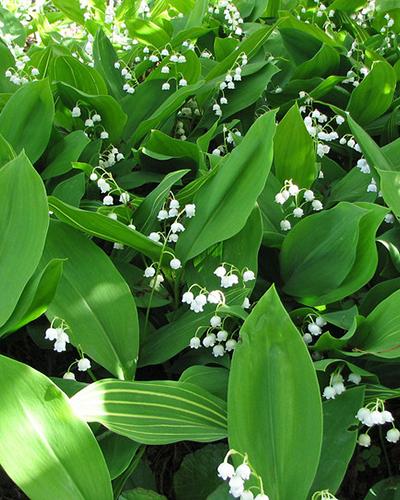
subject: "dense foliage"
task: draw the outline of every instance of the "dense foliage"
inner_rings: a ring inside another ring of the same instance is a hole
[[[234,497],[244,500],[395,499],[400,493],[398,440],[400,351],[400,94],[400,3],[396,0],[49,0],[0,0],[0,190],[3,203],[0,213],[0,389],[0,432],[1,498],[119,500],[223,500]]]

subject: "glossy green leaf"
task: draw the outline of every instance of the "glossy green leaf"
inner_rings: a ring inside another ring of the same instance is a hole
[[[333,209],[311,215],[299,222],[289,233],[284,240],[280,257],[282,276],[285,284],[284,288],[287,293],[307,299],[305,303],[313,302],[313,297],[319,297],[335,289],[345,278],[354,264],[356,255],[355,249],[358,241],[360,220],[366,212],[357,206],[342,202]],[[310,234],[318,235],[317,239],[309,238]]]
[[[105,434],[98,439],[102,452],[106,461],[110,476],[112,480],[121,475],[127,468],[138,450],[140,445],[131,440],[130,439],[115,433],[106,432]]]
[[[46,311],[54,296],[60,279],[62,274],[63,266],[63,261],[59,259],[53,259],[42,269],[39,268],[33,275],[25,287],[11,316],[7,321],[0,329],[0,336],[13,332],[37,318]]]
[[[91,95],[103,95],[107,94],[107,87],[101,75],[93,68],[82,63],[72,56],[59,56],[54,59],[49,72],[49,77],[54,81],[60,81],[72,86],[76,89]]]
[[[141,488],[134,488],[136,489],[124,491],[122,495],[119,496],[119,500],[166,500],[166,497],[155,492],[154,491]]]
[[[316,305],[330,303],[340,299],[356,291],[368,282],[372,277],[376,269],[378,258],[375,240],[375,234],[387,211],[382,207],[366,203],[352,204],[345,202],[341,202],[334,208],[308,217],[297,224],[284,240],[280,257],[281,271],[285,284],[284,288],[286,292],[295,296],[303,303],[309,305]],[[318,234],[318,240],[311,239],[305,234]]]
[[[118,60],[117,54],[112,44],[105,34],[103,30],[99,29],[97,32],[93,45],[93,50],[94,66],[103,77],[112,95],[117,99],[118,99],[124,96],[124,92],[122,88],[125,82],[119,70],[113,66]]]
[[[47,179],[64,174],[72,169],[72,163],[78,160],[81,154],[90,141],[86,134],[82,130],[78,130],[72,132],[64,137],[51,148],[47,154],[46,159],[46,167],[42,174],[43,179]]]
[[[217,444],[210,444],[185,456],[178,470],[174,476],[174,488],[176,496],[176,500],[186,500],[189,498],[192,500],[205,500],[209,494],[213,492],[220,484],[221,480],[215,472],[220,463],[222,463],[227,452],[227,445],[222,442]]]
[[[362,125],[369,123],[383,114],[388,109],[392,102],[394,92],[396,85],[396,75],[394,70],[390,64],[385,61],[375,61],[371,70],[360,84],[352,93],[347,109],[350,113],[353,119]]]
[[[85,420],[91,422],[99,422],[114,432],[128,437],[138,442],[146,444],[166,444],[184,440],[203,442],[215,441],[226,437],[226,406],[224,402],[195,385],[172,381],[134,382],[110,380],[99,381],[87,387],[74,396],[71,401],[74,410]]]
[[[380,187],[385,201],[395,214],[400,218],[400,172],[394,169],[383,151],[363,129],[360,125],[358,125],[349,115],[348,120],[350,128],[361,148],[364,155],[370,166],[376,169],[380,177],[381,185]]]
[[[314,142],[310,135],[307,131],[296,103],[286,114],[277,127],[274,142],[274,161],[275,175],[283,184],[285,180],[291,179],[299,186],[308,188],[317,176],[317,166],[316,162]]]
[[[243,228],[266,181],[272,163],[272,142],[275,130],[275,113],[270,112],[261,116],[251,127],[242,141],[229,155],[223,162],[217,173],[206,182],[197,192],[193,200],[196,205],[197,215],[190,222],[177,243],[176,250],[182,260],[187,261],[201,253],[213,244],[227,239],[237,233]]]
[[[48,226],[48,209],[45,189],[41,179],[23,152],[18,157],[7,164],[0,170],[0,189],[6,209],[0,212],[0,231],[1,235],[0,252],[0,282],[6,284],[2,290],[0,302],[0,326],[4,324],[10,317],[24,289],[35,270],[41,258]]]
[[[318,469],[311,490],[312,493],[316,491],[328,490],[332,493],[336,493],[343,479],[355,449],[357,438],[357,429],[349,430],[357,422],[355,416],[358,410],[363,406],[364,398],[364,387],[358,387],[349,390],[332,400],[323,402],[324,428],[322,450]]]
[[[52,222],[50,226],[44,254],[46,259],[57,258],[67,259],[64,265],[64,271],[55,296],[47,312],[49,318],[59,317],[65,320],[70,329],[69,334],[72,344],[82,349],[86,355],[92,358],[114,375],[120,378],[132,378],[135,370],[139,338],[136,307],[128,286],[105,253],[85,236],[60,222]]]
[[[41,500],[48,497],[82,500],[112,500],[111,482],[105,462],[95,438],[87,425],[74,414],[68,399],[47,377],[28,366],[5,357],[0,356],[0,371],[2,402],[2,417],[0,421],[0,430],[2,437],[0,444],[0,463],[10,477],[32,500]]]
[[[143,201],[135,212],[135,224],[143,234],[149,234],[157,224],[157,214],[162,207],[165,201],[168,196],[172,186],[180,180],[185,175],[190,171],[188,170],[179,170],[166,175],[165,177],[158,185]]]
[[[186,369],[182,374],[179,380],[182,382],[187,382],[201,387],[211,393],[224,400],[227,398],[227,391],[229,372],[226,368],[212,366],[193,365]]]
[[[102,214],[83,210],[73,207],[50,195],[49,200],[49,207],[59,219],[74,228],[105,240],[124,244],[131,247],[149,257],[158,260],[161,254],[162,246],[154,242],[139,232],[129,228],[125,225]]]
[[[0,133],[0,168],[16,157],[16,155],[12,147],[4,138]]]
[[[377,305],[360,326],[352,340],[352,344],[360,354],[372,354],[375,356],[388,359],[400,357],[400,290],[398,290]]]
[[[274,287],[271,287],[259,301],[243,325],[240,333],[242,342],[236,349],[233,356],[228,391],[228,434],[230,447],[248,455],[251,464],[263,480],[265,492],[270,498],[284,500],[305,500],[314,478],[318,465],[322,439],[322,408],[319,387],[314,369],[307,349],[299,333],[282,305]]]
[[[29,83],[19,88],[15,94],[13,94],[4,107],[0,114],[0,133],[11,145],[18,154],[24,149],[26,154],[33,163],[42,155],[48,143],[52,127],[54,115],[54,106],[53,99],[48,80],[46,79]]]
[[[202,82],[198,82],[198,83],[181,88],[171,94],[152,114],[152,115],[140,123],[130,139],[131,143],[135,145],[153,128],[159,127],[162,123],[184,103],[188,97],[195,94],[198,89],[200,89],[203,84]]]

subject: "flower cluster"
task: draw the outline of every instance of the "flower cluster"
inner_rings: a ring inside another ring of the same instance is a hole
[[[147,237],[155,242],[163,244],[163,254],[168,254],[172,256],[169,265],[172,270],[179,270],[182,266],[181,261],[173,255],[174,254],[166,249],[167,244],[175,244],[179,238],[179,234],[185,231],[185,227],[183,223],[187,219],[194,217],[196,213],[196,208],[195,204],[186,204],[182,209],[178,200],[174,198],[171,192],[172,197],[159,211],[157,217],[158,221],[164,225],[163,231],[151,232]],[[160,263],[153,263],[144,269],[144,277],[153,279],[151,283],[158,288],[164,279],[159,273]]]
[[[248,59],[246,53],[243,52],[237,57],[235,62],[229,71],[225,74],[224,79],[219,85],[219,89],[221,96],[216,99],[212,107],[213,112],[217,116],[222,116],[223,112],[223,106],[228,104],[228,97],[227,91],[232,90],[236,88],[235,82],[242,81],[242,67],[248,63]]]
[[[82,355],[80,359],[73,362],[63,376],[64,379],[72,380],[76,380],[75,375],[71,370],[72,368],[76,363],[78,371],[83,372],[85,372],[91,368],[91,364],[90,360]]]
[[[386,436],[387,442],[396,443],[400,440],[400,431],[394,426],[394,418],[391,412],[385,409],[385,405],[383,400],[378,399],[374,402],[370,403],[364,407],[360,408],[357,413],[356,418],[364,425],[368,428],[366,432],[359,435],[358,440],[359,445],[365,447],[369,447],[371,443],[371,439],[368,433],[373,426],[380,426],[388,423],[392,424],[392,428],[387,431]]]
[[[344,379],[340,372],[341,372],[341,368],[332,373],[330,377],[330,381],[329,385],[324,388],[323,393],[323,397],[326,399],[335,399],[335,397],[345,392],[346,388],[344,384]],[[351,372],[348,376],[347,381],[357,385],[361,382],[361,375]]]
[[[222,311],[221,316],[221,308],[227,304],[225,295],[223,291],[218,289],[210,291],[203,287],[197,284],[193,284],[182,296],[182,302],[189,305],[191,310],[196,313],[204,312],[204,308],[207,304],[215,306],[214,313],[210,320],[210,324],[206,326],[202,326],[198,328],[194,337],[192,337],[189,344],[192,349],[198,349],[202,345],[207,348],[212,348],[212,354],[216,357],[223,356],[226,352],[230,352],[234,350],[237,344],[235,337],[235,330],[229,334],[226,324],[226,320],[229,316]],[[224,263],[213,272],[220,280],[221,284],[221,288],[231,288],[239,283],[239,278],[245,288],[246,283],[255,279],[254,272],[246,268],[240,273],[234,266],[230,265],[227,271],[228,264]],[[247,297],[243,301],[242,306],[245,310],[251,306]],[[198,293],[195,295],[192,290],[198,288]],[[200,337],[198,332],[201,332]]]
[[[316,153],[321,158],[330,152],[330,146],[324,143],[333,141],[339,138],[338,133],[332,128],[332,124],[341,125],[345,121],[342,116],[338,115],[329,120],[327,116],[315,108],[306,115],[303,120],[307,131],[314,140],[316,145]],[[306,98],[306,93],[302,91],[298,94],[301,99]],[[300,106],[300,111],[304,114],[307,110],[307,106]]]
[[[39,75],[39,71],[36,67],[31,67],[27,68],[27,64],[30,60],[30,56],[23,54],[17,59],[15,63],[15,67],[9,67],[5,72],[5,77],[9,79],[12,84],[18,85],[22,85],[27,83],[32,80],[36,80]]]
[[[105,140],[109,138],[109,134],[101,124],[102,118],[100,114],[95,111],[88,113],[87,117],[84,122],[85,132],[87,136],[95,137],[95,132],[100,131],[99,135],[100,139]],[[72,118],[82,118],[82,111],[79,105],[78,101],[72,109],[71,114]]]
[[[300,188],[290,180],[285,181],[284,185],[280,191],[275,197],[275,202],[282,206],[286,205],[288,209],[284,219],[280,223],[280,227],[282,231],[287,231],[291,229],[292,224],[288,218],[298,219],[303,217],[304,213],[304,208],[309,202],[313,211],[319,211],[323,209],[322,201],[316,199],[313,191],[309,189]]]
[[[269,497],[264,493],[262,479],[258,476],[249,463],[247,455],[244,455],[234,450],[230,450],[227,454],[223,462],[217,468],[218,477],[229,483],[229,493],[235,498],[240,498],[240,500],[269,500]],[[242,459],[242,463],[235,468],[228,460],[231,455],[239,455]],[[246,483],[252,475],[254,477],[259,481],[259,486],[257,486],[246,489]],[[252,489],[258,492],[255,497]]]
[[[327,325],[327,321],[323,317],[310,314],[306,318],[306,322],[305,326],[307,331],[303,332],[303,339],[306,344],[311,344],[313,340],[313,337],[319,337],[322,333],[322,328]]]
[[[70,341],[69,336],[66,332],[68,329],[68,327],[64,320],[60,320],[59,318],[54,318],[51,323],[50,327],[46,329],[45,335],[45,339],[50,341],[54,341],[54,351],[59,352],[66,351],[66,346]],[[58,322],[58,326],[54,326],[57,324]]]
[[[216,16],[220,15],[221,11],[222,11],[228,33],[231,35],[235,35],[239,36],[243,35],[243,20],[237,7],[232,1],[228,0],[218,0],[215,5],[208,8],[208,12]]]

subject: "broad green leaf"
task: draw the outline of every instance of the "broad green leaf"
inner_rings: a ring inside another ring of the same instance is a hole
[[[141,488],[134,488],[136,489],[124,491],[119,497],[119,500],[166,500],[166,497],[157,493],[154,491]]]
[[[1,295],[0,304],[0,326],[4,324],[10,317],[24,289],[40,261],[45,241],[48,225],[48,208],[45,189],[41,179],[23,152],[18,157],[7,164],[0,170],[0,190],[5,208],[0,213],[0,282],[4,284]]]
[[[0,420],[0,430],[2,437],[0,444],[0,463],[10,477],[25,493],[31,500],[41,500],[45,498],[73,498],[77,500],[112,500],[111,482],[105,462],[95,438],[88,425],[75,415],[67,397],[47,377],[28,366],[5,357],[0,356],[0,373],[2,400],[2,416]]]
[[[360,354],[371,354],[378,357],[390,359],[400,357],[400,290],[398,290],[377,305],[373,310],[361,324],[352,340],[353,345]]]
[[[72,163],[78,160],[81,154],[90,141],[86,134],[82,130],[78,130],[72,132],[64,137],[53,146],[46,155],[46,167],[42,174],[43,179],[49,179],[66,173],[72,169]]]
[[[322,408],[318,382],[308,351],[297,329],[282,305],[274,287],[271,287],[259,301],[243,325],[240,334],[242,341],[235,350],[232,361],[228,392],[228,434],[230,447],[248,455],[251,464],[263,480],[265,492],[270,498],[282,500],[305,500],[314,478],[318,465],[322,439]]]
[[[209,494],[213,492],[220,484],[221,480],[216,473],[217,467],[222,463],[227,452],[227,445],[222,442],[217,444],[210,444],[205,446],[200,449],[186,455],[174,477],[174,489],[177,500],[205,500]]]
[[[176,251],[185,262],[198,255],[213,244],[227,239],[239,232],[244,226],[265,183],[271,166],[272,158],[272,142],[275,130],[275,113],[270,112],[261,116],[251,127],[242,141],[229,155],[223,162],[217,173],[206,182],[197,192],[193,201],[196,205],[196,216],[187,224],[187,228],[178,241]]]
[[[179,380],[182,382],[187,382],[201,387],[211,393],[224,400],[227,398],[227,391],[229,372],[226,368],[212,366],[193,365],[186,369],[182,374]]]
[[[140,443],[149,444],[166,444],[184,440],[207,442],[223,439],[226,435],[226,405],[223,401],[197,386],[190,384],[172,381],[132,382],[113,380],[109,379],[96,382],[87,387],[74,396],[71,401],[73,409],[83,419],[89,422],[98,422],[114,432],[128,437]]]
[[[304,79],[321,76],[322,77],[334,74],[339,66],[340,59],[337,50],[328,45],[323,45],[313,57],[299,65],[295,69],[292,79]]]
[[[178,170],[178,171],[167,174],[154,190],[150,192],[148,196],[143,201],[135,212],[135,223],[143,234],[149,234],[158,223],[157,218],[158,213],[165,201],[168,196],[172,186],[177,182],[190,171],[188,170]]]
[[[42,155],[49,141],[54,115],[54,106],[53,99],[48,80],[44,79],[26,84],[21,87],[13,94],[4,107],[0,115],[0,133],[11,145],[18,154],[24,149],[26,154],[33,163]]]
[[[25,287],[11,316],[7,321],[0,329],[0,336],[13,332],[37,318],[46,311],[55,294],[57,286],[61,277],[63,268],[63,261],[59,259],[53,259],[42,269],[37,269]]]
[[[114,375],[120,378],[132,378],[135,371],[139,338],[137,313],[135,304],[128,286],[105,253],[85,236],[62,223],[53,221],[50,226],[44,254],[45,259],[58,258],[68,259],[64,264],[64,271],[55,296],[47,312],[49,318],[59,317],[65,320],[70,329],[69,334],[71,343],[76,346],[80,346],[83,351]]]
[[[138,365],[143,366],[159,364],[173,357],[173,356],[189,346],[190,340],[194,335],[199,327],[208,326],[210,318],[214,314],[211,312],[207,312],[195,314],[191,311],[186,311],[176,320],[167,324],[153,333],[150,333],[141,346]]]
[[[16,157],[16,155],[12,147],[4,138],[0,133],[0,168]]]
[[[60,81],[70,85],[80,91],[93,95],[107,95],[107,87],[101,75],[93,68],[82,63],[72,56],[59,56],[54,59],[49,72],[49,78],[53,81]]]
[[[52,194],[57,198],[62,201],[76,207],[80,204],[81,200],[85,193],[86,184],[85,175],[82,171],[80,174],[74,175],[63,181],[58,184],[55,188]]]
[[[364,387],[358,387],[349,390],[332,400],[323,402],[324,430],[322,448],[319,466],[311,489],[311,493],[328,489],[331,493],[335,493],[338,489],[343,479],[356,445],[357,437],[357,429],[349,430],[357,422],[355,416],[358,410],[363,406],[364,398]]]
[[[99,444],[107,464],[108,469],[112,480],[121,475],[127,468],[138,450],[140,445],[131,440],[130,439],[115,433],[106,432],[106,433],[98,438]]]
[[[98,29],[93,45],[93,50],[94,66],[103,77],[111,93],[117,100],[124,96],[123,86],[125,82],[120,72],[114,65],[118,60],[118,56],[111,42],[104,33],[102,29]]]
[[[394,91],[396,87],[396,75],[394,70],[390,64],[385,61],[375,61],[371,70],[357,88],[353,90],[347,109],[350,113],[353,119],[357,121],[361,125],[369,123],[386,112],[392,102]]]
[[[186,101],[188,97],[194,95],[202,86],[204,82],[198,82],[198,83],[181,88],[172,93],[152,114],[152,115],[140,123],[129,140],[135,146],[151,129],[159,127],[173,113]]]
[[[400,500],[400,476],[392,476],[378,482],[373,486],[369,490],[364,500]]]
[[[364,209],[343,201],[334,208],[309,216],[302,220],[289,232],[283,243],[280,258],[282,276],[285,284],[284,289],[287,293],[302,298],[303,303],[309,304],[315,300],[337,288],[344,280],[349,273],[355,262],[356,250],[359,234],[359,225],[361,218],[367,213]],[[313,233],[316,238],[309,238]],[[325,303],[318,300],[318,304]]]
[[[79,230],[108,241],[117,242],[127,245],[155,260],[160,258],[162,246],[154,242],[139,232],[129,228],[120,222],[112,219],[100,213],[82,210],[71,206],[52,196],[49,196],[49,206],[58,219]]]
[[[309,188],[317,176],[317,166],[316,162],[314,142],[310,135],[307,131],[296,103],[286,114],[277,127],[274,142],[274,162],[275,174],[278,179],[283,184],[285,180],[290,180],[302,187]]]
[[[380,187],[385,201],[391,210],[400,218],[400,175],[399,171],[395,170],[384,153],[368,134],[348,115],[348,121],[350,128],[361,148],[363,153],[367,160],[370,166],[376,169],[380,177],[381,185]]]
[[[342,202],[334,208],[313,217],[314,223],[303,220],[285,240],[282,247],[281,260],[281,266],[282,274],[286,279],[285,289],[290,293],[298,297],[301,302],[308,305],[314,305],[331,303],[341,299],[357,291],[369,281],[375,273],[378,261],[378,255],[375,240],[375,234],[388,210],[375,204],[366,203],[350,204],[346,202]],[[305,235],[315,231],[319,236],[318,241],[300,241]],[[330,231],[326,231],[325,223],[329,225]],[[342,224],[345,219],[347,224]]]

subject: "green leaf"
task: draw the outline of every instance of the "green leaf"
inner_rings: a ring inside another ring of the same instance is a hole
[[[124,491],[122,495],[119,496],[119,500],[166,500],[166,497],[155,492],[154,491],[141,488],[134,488],[136,489]]]
[[[63,266],[63,261],[59,259],[53,259],[42,269],[37,269],[25,287],[11,316],[7,321],[0,329],[0,336],[13,332],[37,318],[45,312],[55,295],[56,289],[62,274]]]
[[[186,262],[201,253],[215,243],[225,240],[236,234],[243,228],[266,181],[272,163],[272,142],[275,130],[275,112],[270,112],[263,115],[255,122],[239,145],[235,148],[223,162],[215,175],[209,178],[207,182],[200,187],[195,196],[193,201],[196,205],[197,215],[190,222],[178,241],[176,251],[182,261]]]
[[[2,400],[2,417],[0,421],[0,430],[2,437],[0,444],[0,463],[12,480],[33,500],[41,500],[45,498],[73,498],[77,500],[109,500],[113,499],[110,479],[105,462],[98,445],[89,427],[80,419],[74,415],[68,399],[48,378],[28,366],[5,357],[0,356],[0,373]]]
[[[79,230],[108,241],[117,242],[127,245],[155,260],[160,258],[162,246],[154,242],[139,232],[129,228],[120,222],[112,219],[100,213],[87,211],[76,208],[66,204],[51,195],[49,198],[49,206],[58,219]]]
[[[124,96],[123,86],[125,82],[120,72],[114,65],[118,60],[118,56],[112,44],[101,28],[97,31],[93,46],[93,50],[94,66],[103,77],[111,93],[117,100]]]
[[[81,154],[90,141],[86,134],[81,130],[76,130],[65,136],[52,147],[46,155],[46,163],[47,165],[42,174],[43,179],[49,179],[66,173],[72,169],[71,163],[78,160]]]
[[[54,106],[53,99],[48,80],[46,79],[29,83],[22,86],[10,98],[4,107],[0,115],[0,133],[11,145],[18,154],[24,149],[26,154],[33,163],[42,155],[49,141],[54,117]]]
[[[128,437],[140,443],[149,444],[166,444],[184,440],[203,442],[215,441],[226,437],[226,406],[224,402],[200,388],[191,384],[172,381],[133,382],[110,380],[99,381],[87,387],[74,396],[71,401],[72,406],[79,416],[89,422],[98,422],[114,432]]]
[[[393,476],[388,478],[387,478],[380,481],[370,488],[364,500],[400,500],[400,476]]]
[[[251,464],[263,480],[265,492],[272,498],[286,500],[305,500],[318,467],[322,438],[322,407],[318,382],[308,351],[297,329],[282,305],[274,287],[271,287],[259,301],[243,325],[240,333],[242,341],[235,350],[232,361],[228,392],[228,434],[230,447],[243,453],[247,453]]]
[[[24,289],[39,263],[42,253],[48,227],[48,209],[45,189],[41,179],[23,152],[18,157],[7,164],[0,170],[0,190],[2,194],[5,208],[0,213],[0,231],[1,235],[0,252],[0,281],[3,285],[0,301],[0,327],[8,320],[14,309]]]
[[[384,200],[397,217],[400,217],[400,199],[399,195],[400,189],[400,172],[394,169],[384,153],[367,133],[348,115],[348,121],[350,128],[361,148],[363,153],[367,160],[369,165],[377,170],[380,177],[380,186]]]
[[[396,73],[390,64],[385,61],[375,61],[371,70],[358,87],[353,90],[347,109],[350,113],[353,119],[362,125],[369,123],[386,112],[392,102],[394,91],[396,87]]]
[[[60,81],[72,86],[73,87],[78,90],[93,95],[103,95],[107,94],[107,87],[101,75],[93,68],[82,63],[74,57],[70,56],[58,56],[53,60],[53,64],[50,66],[49,77],[53,81]]]
[[[106,462],[112,480],[121,475],[128,467],[139,448],[140,444],[118,434],[110,433],[107,431],[104,435],[99,437],[99,443]]]
[[[149,193],[135,212],[135,223],[137,227],[139,227],[142,233],[147,234],[151,232],[156,226],[158,222],[157,219],[157,214],[162,207],[165,201],[168,196],[172,186],[180,180],[185,175],[190,171],[188,170],[179,170],[168,174],[167,174],[154,190]]]
[[[0,133],[0,168],[16,157],[16,155],[12,147],[4,138]]]
[[[323,402],[324,426],[324,432],[321,456],[318,469],[311,489],[311,493],[318,491],[329,489],[330,493],[335,493],[338,489],[343,479],[356,445],[357,437],[357,429],[348,429],[356,423],[355,415],[359,409],[363,406],[364,398],[364,387],[358,387],[349,390],[332,400]]]
[[[65,320],[70,329],[68,333],[72,344],[76,346],[80,346],[82,350],[110,372],[120,378],[132,378],[135,370],[139,338],[137,313],[135,304],[128,286],[105,253],[85,236],[61,223],[53,221],[50,226],[44,254],[44,259],[59,258],[67,259],[64,265],[64,271],[55,296],[47,312],[49,318],[58,317]]]
[[[212,366],[193,365],[186,369],[181,375],[179,380],[182,382],[187,382],[201,387],[211,393],[224,400],[227,400],[227,391],[229,372],[226,368]]]
[[[277,127],[274,142],[274,159],[275,175],[283,184],[285,180],[292,179],[294,183],[306,188],[310,187],[317,176],[317,168],[314,144],[313,140],[307,131],[296,103],[286,114]],[[288,138],[290,138],[290,147],[288,147]]]
[[[375,234],[387,211],[382,207],[367,203],[352,204],[345,202],[341,202],[332,209],[310,216],[298,223],[284,240],[280,257],[282,277],[285,283],[284,290],[288,293],[297,297],[301,303],[309,305],[327,304],[339,300],[356,291],[368,282],[372,277],[376,269],[378,258],[375,240]],[[309,234],[318,234],[318,240],[309,238]]]
[[[391,359],[400,357],[400,289],[379,303],[361,324],[352,340],[352,344],[360,354],[371,354],[377,357]]]
[[[222,443],[207,445],[200,449],[185,456],[178,470],[174,476],[174,489],[177,500],[203,500],[217,488],[220,484],[221,480],[216,473],[218,465],[222,463],[227,452],[227,445]]]
[[[198,82],[195,84],[180,88],[171,95],[154,111],[150,117],[141,122],[133,133],[130,139],[131,144],[135,145],[152,129],[158,127],[187,100],[188,97],[195,94],[202,86],[204,82]]]

